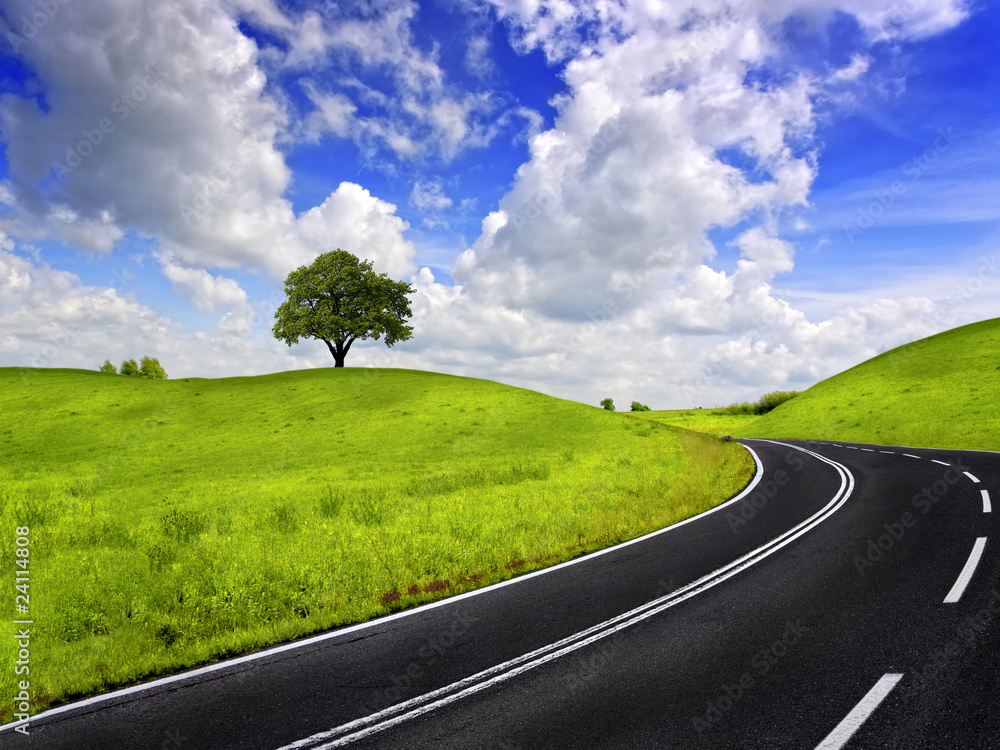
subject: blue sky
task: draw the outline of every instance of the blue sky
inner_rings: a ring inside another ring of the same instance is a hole
[[[777,388],[802,388],[893,346],[960,324],[996,316],[998,82],[1000,65],[992,51],[1000,26],[997,8],[954,0],[794,0],[777,10],[768,2],[567,3],[563,0],[280,2],[270,0],[141,2],[122,0],[48,6],[13,0],[2,11],[0,73],[0,366],[96,367],[105,359],[157,355],[173,377],[243,375],[333,364],[322,342],[287,347],[270,336],[270,320],[287,271],[339,246],[414,284],[414,340],[388,350],[376,341],[351,352],[349,366],[412,367],[499,380],[594,404],[607,395],[666,408],[727,403]]]

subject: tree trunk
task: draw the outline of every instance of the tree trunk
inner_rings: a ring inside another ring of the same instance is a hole
[[[352,339],[345,343],[341,341],[333,342],[323,339],[335,361],[335,367],[344,367],[347,353],[354,339]]]

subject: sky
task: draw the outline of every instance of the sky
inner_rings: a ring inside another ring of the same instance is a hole
[[[172,378],[241,376],[334,365],[322,341],[288,346],[270,334],[287,273],[338,247],[373,262],[375,270],[412,283],[413,338],[390,348],[378,341],[354,344],[347,366],[412,368],[494,380],[593,405],[610,396],[624,408],[635,399],[656,409],[725,405],[776,390],[800,390],[888,349],[957,326],[998,316],[1000,278],[1000,61],[994,52],[1000,7],[962,0],[372,0],[309,2],[280,0],[0,0],[0,366],[98,368],[103,361],[156,356]]]

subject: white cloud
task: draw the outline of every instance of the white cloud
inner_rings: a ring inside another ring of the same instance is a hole
[[[871,58],[865,55],[859,54],[853,55],[849,64],[843,68],[837,69],[831,76],[832,81],[854,81],[860,78],[870,69],[871,63]]]
[[[308,96],[316,108],[306,119],[304,128],[307,139],[316,143],[324,134],[329,133],[339,137],[344,137],[350,134],[357,108],[347,96],[338,93],[328,94],[320,93],[311,82],[305,82],[304,87]]]
[[[416,181],[411,193],[411,201],[419,210],[442,210],[452,205],[452,200],[444,194],[442,181],[438,179],[427,181]]]
[[[211,311],[220,306],[240,306],[247,302],[247,294],[234,279],[214,276],[202,269],[193,269],[174,264],[168,256],[159,258],[163,274],[172,282],[174,292],[190,299],[199,310]]]
[[[427,268],[416,274],[415,338],[383,357],[379,346],[358,348],[354,364],[386,363],[488,377],[594,403],[605,394],[662,407],[727,402],[791,383],[804,385],[887,347],[940,328],[937,303],[923,297],[855,303],[816,323],[772,289],[773,279],[793,269],[794,247],[777,234],[784,213],[807,204],[817,165],[813,152],[814,99],[831,76],[789,73],[762,87],[749,74],[782,59],[781,22],[792,14],[821,25],[838,8],[859,18],[871,41],[922,37],[956,24],[964,12],[957,0],[927,0],[903,15],[887,0],[636,3],[493,0],[520,50],[540,48],[560,70],[567,91],[553,101],[559,115],[548,129],[537,111],[499,108],[490,91],[473,94],[448,85],[436,49],[417,47],[411,29],[416,3],[387,0],[361,20],[335,4],[296,14],[268,0],[240,0],[235,6],[288,43],[288,52],[256,48],[222,4],[182,0],[164,5],[108,0],[65,7],[21,53],[44,85],[47,108],[14,93],[0,97],[0,121],[10,167],[0,228],[21,240],[61,239],[83,249],[106,252],[129,230],[159,243],[160,271],[201,310],[228,308],[212,331],[186,331],[119,291],[83,285],[77,277],[0,250],[0,357],[21,364],[54,335],[63,337],[52,364],[96,367],[100,360],[147,352],[187,374],[236,374],[329,364],[322,347],[287,349],[267,335],[268,311],[217,269],[240,268],[267,273],[273,282],[325,250],[341,247],[373,260],[377,269],[399,278],[414,274],[414,251],[396,207],[353,182],[342,182],[321,204],[297,214],[286,196],[293,177],[277,144],[285,139],[353,138],[366,150],[388,149],[403,160],[453,156],[488,143],[515,120],[527,122],[529,158],[451,272],[459,286],[438,285]],[[288,98],[269,86],[264,70],[302,73],[313,109],[298,121]],[[709,231],[740,225],[735,268],[717,269]],[[415,184],[410,200],[420,210],[441,211],[453,205],[440,180]],[[469,69],[488,70],[488,44],[473,37],[466,49]],[[864,79],[861,51],[833,82]],[[73,153],[80,159],[55,184],[47,181],[54,161],[68,164]],[[9,0],[12,14],[32,11],[34,0]],[[371,83],[375,71],[392,82],[382,88]]]
[[[14,236],[38,240],[54,238],[81,249],[108,252],[128,229],[157,240],[177,275],[182,267],[193,273],[215,267],[260,269],[279,280],[294,267],[308,262],[327,244],[338,243],[396,273],[411,273],[413,249],[401,236],[406,223],[389,215],[396,209],[346,182],[321,205],[297,217],[285,193],[292,175],[275,143],[289,122],[281,101],[265,92],[265,76],[258,66],[257,49],[218,4],[183,0],[154,6],[125,2],[65,6],[22,52],[45,86],[46,112],[32,99],[10,94],[0,97],[0,122],[10,164],[10,178],[0,197],[7,206],[0,228]],[[342,97],[325,100],[323,128],[340,128],[351,111]],[[58,161],[68,167],[53,185],[45,181]],[[10,13],[27,12],[35,6],[27,0],[18,0]],[[266,3],[257,3],[263,14],[271,13]],[[206,305],[212,297],[195,296]]]
[[[409,277],[414,271],[414,246],[402,236],[409,225],[395,214],[396,206],[372,196],[368,190],[354,183],[344,182],[322,204],[305,212],[298,218],[297,229],[302,243],[307,247],[314,248],[313,254],[340,248],[352,252],[360,257],[372,260],[375,271],[387,273],[395,278]]]

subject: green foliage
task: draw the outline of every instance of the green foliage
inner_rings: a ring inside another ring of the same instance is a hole
[[[405,324],[412,315],[407,295],[414,291],[410,283],[393,281],[387,274],[376,274],[372,269],[372,261],[362,261],[351,253],[338,249],[320,255],[308,266],[302,266],[290,273],[285,281],[286,301],[279,306],[275,314],[276,323],[272,330],[274,336],[290,346],[304,337],[324,341],[335,360],[335,366],[342,367],[352,344],[358,340],[382,338],[388,347],[411,338],[413,328]]]
[[[587,406],[485,381],[397,369],[331,368],[244,378],[151,381],[106,377],[96,371],[39,369],[26,385],[18,369],[0,369],[0,409],[6,434],[0,442],[0,517],[12,520],[0,533],[0,548],[14,549],[14,525],[30,525],[38,600],[38,674],[31,684],[46,705],[371,617],[549,565],[680,520],[733,496],[752,476],[752,461],[741,447],[658,425],[643,414],[613,419]],[[14,612],[14,587],[0,587],[0,611]],[[0,694],[15,695],[13,670],[0,670]],[[0,723],[10,720],[11,706],[0,706]]]
[[[167,374],[157,359],[147,356],[142,356],[139,367],[139,376],[152,379],[167,379]]]
[[[644,405],[637,401],[633,401],[631,404],[631,412],[640,412],[651,411],[650,406]]]
[[[615,411],[615,407],[613,401],[611,397],[603,399],[600,403],[601,407],[606,410],[611,411]]]
[[[133,377],[138,377],[140,373],[139,366],[133,358],[122,362],[120,369],[120,374]]]
[[[795,391],[773,391],[762,396],[757,403],[758,414],[765,414],[798,395],[801,392]]]
[[[765,414],[798,395],[798,391],[774,391],[760,397],[757,402],[750,402],[736,403],[724,408],[726,413],[732,415],[752,415],[757,416]]]
[[[107,358],[99,369],[100,372],[111,374],[117,374],[117,369]]]

